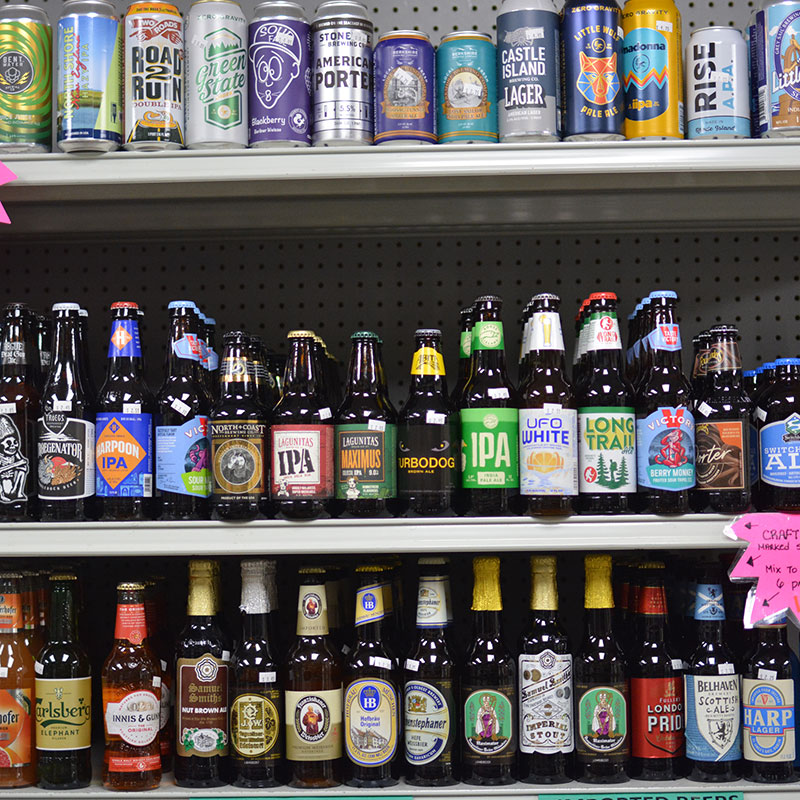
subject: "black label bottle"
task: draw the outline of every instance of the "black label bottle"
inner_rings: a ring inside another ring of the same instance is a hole
[[[37,388],[41,394],[46,380],[52,363],[52,347],[53,323],[51,318],[42,314],[35,315],[36,321],[36,330],[35,349],[39,355],[39,381]]]
[[[459,349],[458,372],[455,384],[452,391],[451,400],[456,407],[460,407],[463,390],[470,376],[472,344],[472,330],[474,323],[474,305],[470,305],[459,312]]]

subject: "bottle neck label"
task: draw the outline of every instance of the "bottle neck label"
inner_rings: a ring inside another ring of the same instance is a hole
[[[97,495],[103,497],[153,497],[152,418],[150,413],[128,414],[101,412],[96,415],[97,440],[96,445]]]
[[[239,383],[248,380],[248,362],[246,358],[242,357],[227,357],[222,359],[221,376],[221,381],[229,383]]]
[[[740,696],[740,675],[721,676],[685,675],[686,709],[686,755],[690,760],[719,762],[736,761],[742,758],[742,742],[740,722],[741,715]]]
[[[442,763],[452,763],[452,753],[455,737],[454,725],[457,718],[457,714],[451,681],[439,681],[436,685],[422,681],[412,680],[405,684],[405,713],[404,717],[406,762],[417,767],[442,759]]]
[[[24,407],[22,413],[16,415],[16,403],[11,403],[0,416],[0,438],[3,442],[3,452],[0,456],[0,469],[2,469],[3,480],[0,484],[0,503],[5,504],[24,502],[29,499],[28,495],[33,493],[30,459],[28,457],[32,449],[32,437],[33,431],[28,408]],[[18,426],[15,417],[20,422]]]
[[[460,346],[459,359],[469,359],[472,351],[472,329],[466,331],[462,331],[460,335]]]
[[[467,746],[463,750],[463,758],[469,762],[484,762],[486,758],[493,764],[513,763],[516,755],[516,748],[513,711],[515,700],[515,686],[498,686],[492,689],[479,687],[463,686],[462,695],[466,697],[463,710],[464,740]]]
[[[344,714],[345,748],[347,756],[353,763],[368,767],[376,767],[389,761],[394,757],[398,744],[398,716],[397,691],[395,685],[372,677],[355,681],[348,686],[344,696]]]
[[[18,593],[8,594],[0,595],[0,632],[5,632],[7,633],[22,630],[23,626],[22,603],[22,596]]]
[[[179,658],[177,664],[175,713],[176,717],[176,730],[182,733],[176,738],[176,755],[180,757],[196,756],[202,758],[228,755],[228,664],[211,654],[207,652],[199,658],[191,659]],[[198,687],[202,687],[202,691],[198,693]]]
[[[28,364],[28,360],[26,356],[26,344],[22,341],[4,341],[0,347],[0,362],[4,366],[24,366]]]
[[[431,347],[422,347],[414,353],[411,370],[411,375],[418,376],[445,376],[445,368],[443,356],[439,351]]]
[[[420,579],[417,598],[416,628],[443,628],[447,626],[448,622],[447,585],[448,581],[447,576],[434,576]]]
[[[743,753],[745,760],[767,763],[793,762],[796,756],[795,749],[795,723],[794,682],[791,678],[765,682],[744,677],[742,689],[743,717]]]
[[[613,314],[605,313],[593,313],[589,320],[585,346],[587,351],[612,350],[621,350],[621,341],[617,316],[615,312]]]
[[[50,412],[39,419],[37,428],[39,497],[44,500],[68,500],[85,498],[95,495],[95,426],[93,422],[69,417],[60,412]]]
[[[383,585],[377,584],[359,588],[356,594],[355,621],[355,627],[378,621],[386,617],[384,605],[384,590]]]
[[[233,421],[220,420],[210,422],[213,471],[213,492],[215,496],[223,498],[235,498],[246,496],[261,498],[268,489],[266,483],[265,466],[266,444],[265,440],[267,425],[263,420],[243,420]]]
[[[91,719],[92,715],[91,692],[91,676],[77,678],[35,678],[36,706],[36,746],[38,750],[55,751],[64,751],[89,749],[91,745]]]
[[[306,499],[328,499],[333,497],[334,483],[334,431],[332,425],[276,425],[272,426],[272,497],[277,500]]]
[[[403,497],[425,495],[435,495],[442,496],[455,491],[458,484],[459,434],[457,417],[453,414],[445,424],[399,424],[398,429],[398,445],[397,478],[399,496]]]
[[[352,424],[336,425],[335,433],[336,439],[336,499],[356,501],[363,499],[383,499],[397,497],[396,449],[397,426],[389,423],[379,423],[371,428],[369,424]]]
[[[190,419],[179,426],[156,426],[155,446],[156,450],[156,486],[159,491],[191,496],[208,497],[211,493],[211,449],[209,433],[209,417],[199,416]]]
[[[475,323],[472,332],[472,350],[504,350],[504,338],[502,322],[496,321],[479,321]]]
[[[529,327],[527,351],[564,351],[564,344],[559,313],[553,312],[537,312],[533,316]]]
[[[648,333],[646,338],[649,344],[650,349],[654,350],[670,352],[680,352],[682,348],[681,338],[679,325],[675,323],[657,324],[654,329]]]
[[[640,588],[637,600],[637,611],[640,615],[647,616],[655,616],[666,617],[667,613],[667,609],[665,593],[663,587],[649,586],[645,585]]]
[[[179,339],[172,341],[172,352],[178,358],[199,363],[201,359],[201,349],[199,340],[196,334],[192,333],[186,333]]]
[[[572,656],[568,654],[557,654],[546,648],[539,654],[520,654],[518,665],[520,713],[520,750],[525,753],[540,753],[544,754],[571,753],[574,749],[573,710],[573,675]]]
[[[328,635],[329,627],[326,590],[324,584],[302,586],[299,595],[296,632],[298,636],[304,636],[308,637]]]
[[[154,741],[160,729],[160,699],[152,691],[140,690],[130,692],[110,686],[104,686],[103,690],[105,726],[107,735],[120,737],[125,743],[134,747],[145,747]]]
[[[765,425],[758,431],[760,454],[760,473],[762,481],[770,485],[785,488],[800,488],[800,414],[793,413],[786,418]]]
[[[108,358],[123,357],[142,358],[142,353],[138,322],[131,319],[119,319],[113,321],[108,351]]]
[[[333,689],[316,691],[312,693],[287,690],[285,694],[286,720],[286,756],[288,761],[314,762],[339,759],[342,755],[342,740],[343,694],[341,685]]]
[[[697,488],[701,490],[742,490],[749,484],[749,467],[746,468],[746,457],[750,453],[745,439],[744,422],[740,420],[727,420],[725,421],[705,421],[696,424],[695,434],[696,440],[696,478]]]
[[[547,495],[577,496],[578,490],[577,416],[577,411],[550,404],[549,408],[519,410],[520,483],[521,494],[526,496]]]
[[[648,416],[637,419],[637,470],[639,486],[668,491],[682,491],[695,486],[695,427],[693,414],[685,407],[660,407]]]
[[[147,636],[147,624],[144,604],[117,604],[117,610],[114,639],[126,640],[135,645],[141,644]]]
[[[468,489],[509,489],[519,487],[519,413],[517,409],[506,408],[461,409],[462,435],[462,487]]]
[[[633,407],[589,407],[578,409],[580,481],[579,492],[589,494],[614,493],[636,493],[635,416]]]
[[[695,597],[695,619],[701,621],[721,621],[726,620],[723,591],[722,586],[717,584],[705,584],[699,583],[696,586]]]
[[[631,678],[632,755],[637,758],[678,758],[684,756],[685,742],[683,721],[684,709],[684,694],[682,677],[670,677],[668,678]]]
[[[231,754],[234,759],[255,760],[262,762],[278,762],[281,758],[280,736],[283,723],[278,707],[281,697],[280,691],[276,689],[257,692],[244,692],[234,697],[231,704],[230,719],[230,730],[232,750]]]
[[[710,346],[708,350],[704,351],[701,357],[701,370],[702,374],[732,370],[741,370],[742,366],[738,343],[731,341],[719,342]]]
[[[598,686],[576,685],[578,724],[577,750],[579,758],[594,758],[599,754],[609,756],[613,755],[625,759],[630,751],[628,724],[628,683],[615,683]]]

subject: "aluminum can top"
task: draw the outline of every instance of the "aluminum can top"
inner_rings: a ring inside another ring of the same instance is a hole
[[[225,4],[232,5],[241,10],[241,7],[237,0],[193,0],[190,6],[190,9],[196,6],[206,4]]]
[[[63,8],[61,16],[62,19],[71,15],[87,15],[92,14],[116,19],[120,18],[113,3],[108,0],[64,0]]]
[[[278,19],[282,18],[295,19],[303,21],[307,21],[307,17],[302,6],[293,0],[267,0],[264,2],[259,3],[255,6],[253,22],[263,19]]]
[[[445,43],[447,41],[455,40],[465,38],[480,39],[484,39],[490,42],[493,40],[489,33],[466,30],[455,31],[445,35],[441,38],[441,43]]]
[[[743,35],[741,29],[731,26],[707,26],[705,27],[693,29],[690,36],[692,37],[701,32],[713,31],[717,32],[724,31],[735,32],[741,36]]]
[[[5,20],[31,21],[49,25],[49,20],[45,11],[37,6],[26,3],[8,3],[0,7],[0,19]]]
[[[151,11],[148,13],[173,13],[179,16],[183,17],[176,4],[168,1],[169,0],[156,0],[151,5],[158,8],[156,11]],[[128,5],[127,14],[131,13],[134,6],[141,5],[148,5],[144,0],[132,0]]]
[[[425,32],[417,30],[393,30],[384,34],[379,37],[378,42],[394,38],[405,37],[413,37],[422,38],[430,42],[430,36]]]
[[[367,9],[365,5],[357,0],[323,0],[316,9],[315,16],[316,20],[346,16],[363,19],[369,19]]]

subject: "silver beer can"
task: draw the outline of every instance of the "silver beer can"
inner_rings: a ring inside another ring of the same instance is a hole
[[[312,24],[312,106],[314,123],[313,142],[314,146],[373,144],[373,100],[372,91],[373,71],[372,58],[374,27],[368,16],[366,7],[356,0],[325,0],[319,6]]]

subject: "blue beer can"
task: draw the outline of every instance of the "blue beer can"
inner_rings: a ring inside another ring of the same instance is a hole
[[[568,0],[562,11],[561,29],[563,61],[563,139],[575,141],[624,139],[624,93],[622,83],[622,22],[621,9],[615,0],[587,3],[580,0]]]
[[[437,108],[437,137],[439,143],[498,142],[496,49],[489,34],[470,31],[456,31],[443,37],[437,52],[436,62]]]
[[[406,31],[393,31],[380,37],[374,51],[374,100],[375,130],[374,143],[378,145],[397,141],[422,144],[436,142],[435,123],[435,56],[434,49],[427,34],[410,30]]]

